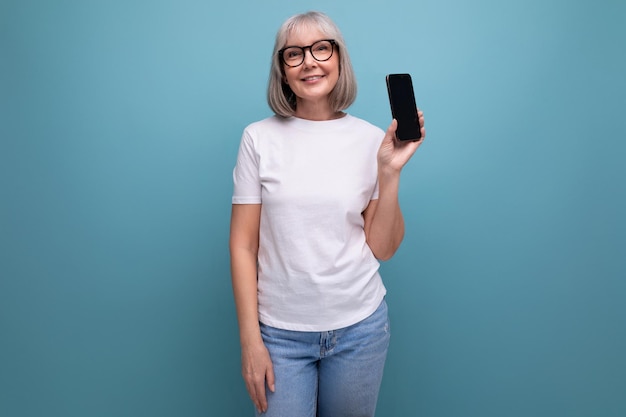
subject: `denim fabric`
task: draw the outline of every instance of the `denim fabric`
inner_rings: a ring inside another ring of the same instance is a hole
[[[384,300],[372,315],[360,322],[345,328],[324,332],[302,332],[278,329],[261,324],[262,337],[270,353],[275,373],[275,393],[268,391],[268,412],[256,416],[275,417],[367,417],[374,416],[378,394],[389,343],[390,333],[386,302]]]

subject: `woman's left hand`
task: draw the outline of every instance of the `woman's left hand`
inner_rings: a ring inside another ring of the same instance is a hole
[[[394,119],[387,130],[378,152],[378,159],[379,169],[394,171],[400,171],[423,142],[426,134],[424,126],[424,119],[423,112],[418,109],[418,119],[420,124],[421,138],[417,141],[399,141],[396,137],[395,133],[397,128],[397,121]]]

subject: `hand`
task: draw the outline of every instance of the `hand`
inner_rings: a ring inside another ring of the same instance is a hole
[[[396,137],[395,133],[397,128],[397,121],[394,119],[387,130],[378,152],[378,160],[379,168],[385,170],[387,169],[399,172],[404,166],[415,152],[419,146],[423,143],[426,133],[424,126],[424,119],[423,112],[418,109],[418,118],[420,125],[421,137],[419,141],[399,141]]]
[[[269,353],[262,341],[261,343],[242,348],[242,372],[247,390],[256,408],[261,412],[267,411],[267,403],[265,387],[267,382],[270,391],[275,392],[275,382],[274,378],[273,367]]]

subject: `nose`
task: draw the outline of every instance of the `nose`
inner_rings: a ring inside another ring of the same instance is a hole
[[[309,47],[304,50],[304,65],[308,67],[313,63],[317,62],[316,61],[313,56],[311,51],[311,47]]]

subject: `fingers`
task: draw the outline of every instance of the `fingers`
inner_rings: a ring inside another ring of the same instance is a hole
[[[267,370],[266,380],[270,391],[275,393],[275,378],[273,368],[274,367],[270,364],[269,368]]]
[[[397,120],[393,119],[386,132],[385,135],[384,141],[390,141],[395,142],[396,140],[396,133],[395,133],[397,129]]]
[[[246,378],[246,387],[252,401],[254,405],[260,413],[267,411],[267,401],[265,393],[265,378],[259,379],[255,378],[250,380]]]
[[[263,350],[254,352],[251,356],[243,355],[248,359],[244,361],[243,367],[243,375],[247,390],[254,405],[260,413],[266,412],[268,407],[266,392],[266,385],[272,393],[275,391],[275,379],[272,362],[264,346]]]
[[[259,412],[263,413],[267,411],[268,405],[266,394],[266,382],[267,386],[271,392],[275,392],[275,379],[272,365],[270,364],[266,372],[265,378],[259,381],[256,381],[255,388],[256,394],[255,404]]]
[[[418,118],[420,127],[420,131],[421,135],[420,141],[421,143],[424,139],[426,135],[425,124],[424,115],[423,111],[422,111],[418,109]]]
[[[256,388],[256,394],[255,404],[258,410],[263,413],[267,411],[267,401],[265,387],[265,381],[261,381],[263,382],[257,384],[255,388]]]

